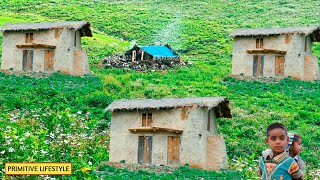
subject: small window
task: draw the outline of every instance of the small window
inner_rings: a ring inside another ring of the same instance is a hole
[[[142,125],[143,127],[152,126],[152,113],[142,113]]]
[[[28,43],[32,43],[33,39],[33,33],[26,33],[26,41],[24,42]]]
[[[77,33],[75,31],[74,36],[74,46],[77,47]]]
[[[209,110],[208,113],[208,117],[207,126],[207,130],[210,131],[210,125],[211,127],[210,122],[210,118],[211,120],[210,116],[211,110]]]
[[[307,37],[305,37],[305,43],[304,50],[306,53],[307,49]]]
[[[261,49],[263,48],[263,38],[260,38],[256,39],[256,48]]]

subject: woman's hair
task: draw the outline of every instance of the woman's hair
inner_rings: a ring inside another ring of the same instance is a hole
[[[294,134],[294,137],[293,142],[296,142],[300,139],[302,139],[300,135],[298,134]]]

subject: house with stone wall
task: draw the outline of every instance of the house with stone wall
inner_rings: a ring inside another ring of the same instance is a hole
[[[128,163],[142,163],[172,166],[178,166],[188,164],[192,167],[214,170],[219,170],[228,166],[227,160],[226,147],[223,136],[217,133],[217,118],[232,118],[228,99],[224,97],[201,97],[197,98],[168,98],[156,100],[155,99],[133,100],[117,100],[111,103],[106,109],[112,112],[112,116],[110,134],[110,141],[109,162],[119,162],[124,160]]]
[[[279,78],[290,77],[301,80],[311,81],[320,79],[319,70],[318,58],[312,54],[312,46],[313,42],[320,42],[320,26],[312,26],[310,27],[272,28],[242,29],[238,29],[230,35],[233,39],[232,75],[238,75],[260,77],[272,77]]]
[[[89,66],[86,52],[81,47],[81,37],[85,36],[92,37],[92,33],[90,27],[90,23],[86,21],[71,21],[67,22],[51,22],[29,23],[12,23],[6,24],[2,27],[0,29],[3,35],[2,40],[2,58],[1,69],[8,70],[25,71],[42,72],[51,73],[60,71],[62,73],[74,75],[82,75],[90,73]]]

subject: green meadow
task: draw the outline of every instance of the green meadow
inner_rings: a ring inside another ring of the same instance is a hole
[[[264,142],[266,127],[273,122],[282,122],[292,131],[300,134],[303,139],[303,150],[301,154],[307,165],[307,179],[320,179],[320,81],[305,82],[288,78],[278,81],[274,79],[250,80],[237,80],[231,77],[232,39],[229,34],[237,28],[282,27],[320,25],[320,1],[312,0],[271,0],[267,1],[225,0],[178,1],[160,0],[89,0],[85,1],[71,0],[44,0],[40,1],[14,0],[2,0],[0,4],[0,25],[11,22],[75,21],[82,20],[90,21],[93,34],[92,38],[82,37],[82,47],[87,51],[92,75],[77,77],[56,73],[51,76],[33,73],[19,75],[0,73],[0,178],[9,179],[23,179],[27,177],[6,177],[3,171],[5,162],[73,162],[73,175],[53,178],[78,179],[101,179],[93,170],[103,161],[108,161],[109,151],[109,132],[111,113],[103,111],[113,100],[122,99],[145,98],[223,96],[229,97],[233,119],[218,119],[218,133],[223,134],[226,142],[230,169],[220,172],[205,171],[183,166],[170,173],[157,174],[146,171],[136,171],[125,169],[115,169],[110,166],[103,167],[107,179],[199,179],[203,178],[246,179],[259,179],[257,162],[262,150],[268,148]],[[143,46],[156,43],[169,44],[178,52],[182,59],[193,65],[173,68],[167,71],[155,71],[139,72],[121,69],[104,69],[101,65],[103,57],[114,54],[122,54],[136,43]],[[320,57],[320,43],[313,43],[313,54]],[[44,179],[48,177],[30,177],[28,179]]]

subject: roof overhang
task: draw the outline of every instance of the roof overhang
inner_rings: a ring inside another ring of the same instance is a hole
[[[290,27],[284,28],[280,27],[266,28],[245,28],[237,29],[228,36],[235,37],[252,37],[271,36],[278,35],[295,34],[299,34],[307,36],[310,35],[313,42],[320,42],[320,25],[315,25],[317,26],[297,27]]]
[[[66,29],[79,30],[81,35],[81,36],[85,36],[92,37],[92,33],[90,27],[90,22],[86,21],[68,21],[64,22],[49,22],[23,23],[8,23],[1,27],[0,30],[2,32],[8,32],[27,31],[40,31],[53,29],[68,28]]]
[[[177,134],[182,134],[183,132],[183,130],[170,128],[160,127],[138,127],[136,128],[129,128],[128,130],[133,133],[146,132],[150,132],[148,133],[155,132],[167,132]]]
[[[251,50],[246,50],[247,53],[263,53],[278,54],[286,54],[287,51],[282,50],[268,49],[249,49]]]
[[[116,100],[111,103],[105,110],[113,112],[139,110],[154,110],[167,109],[176,108],[191,107],[204,108],[211,109],[217,107],[218,113],[221,115],[217,117],[233,118],[231,112],[229,105],[229,100],[225,97],[196,97],[192,98],[174,98],[152,99],[135,99],[129,100],[131,99]]]

